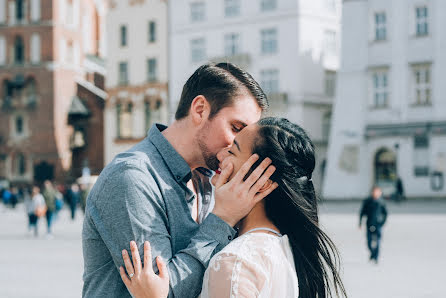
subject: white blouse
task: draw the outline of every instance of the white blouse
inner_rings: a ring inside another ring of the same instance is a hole
[[[299,292],[297,275],[295,270],[294,261],[288,237],[285,235],[280,237],[266,233],[251,233],[244,234],[233,241],[211,259],[209,266],[204,274],[201,298],[214,298],[261,297],[276,298],[293,297],[298,297]]]

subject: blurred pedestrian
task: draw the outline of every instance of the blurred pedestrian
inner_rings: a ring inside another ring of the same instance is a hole
[[[45,180],[44,184],[44,188],[43,195],[47,208],[46,214],[47,228],[47,235],[50,239],[52,236],[52,228],[53,216],[56,209],[56,191],[53,186],[50,180]]]
[[[40,188],[38,186],[34,186],[32,190],[32,194],[30,208],[30,212],[28,213],[29,219],[29,225],[30,229],[34,228],[34,234],[37,238],[38,234],[38,222],[39,218],[45,215],[46,211],[46,209],[45,200],[43,196],[40,192]]]
[[[84,184],[80,184],[80,204],[83,212],[85,215],[85,209],[87,198],[91,188],[90,184],[82,183]]]
[[[12,187],[11,190],[10,202],[13,209],[14,207],[14,210],[16,206],[18,202],[18,197],[19,196],[18,189],[17,187]]]
[[[11,195],[11,191],[7,188],[5,189],[4,190],[2,196],[3,204],[4,202],[5,207],[10,203]]]
[[[72,220],[74,220],[78,202],[80,201],[80,195],[79,186],[75,183],[73,183],[70,188],[67,192],[67,200],[70,206]]]
[[[370,252],[370,260],[378,264],[378,259],[380,243],[382,232],[382,228],[386,221],[387,217],[387,210],[384,201],[382,197],[382,191],[377,185],[372,188],[371,196],[364,200],[360,212],[359,225],[360,229],[362,225],[362,220],[363,216],[367,217],[366,225],[367,229],[366,235],[367,237],[367,245]]]
[[[396,193],[396,199],[398,202],[403,201],[406,199],[406,198],[404,194],[404,190],[403,183],[401,177],[398,176],[396,182],[396,187],[395,185]]]

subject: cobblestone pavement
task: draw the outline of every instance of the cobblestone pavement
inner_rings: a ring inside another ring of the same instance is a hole
[[[321,204],[321,224],[338,246],[341,253],[344,281],[350,297],[359,298],[377,297],[392,298],[405,297],[436,298],[445,297],[444,288],[446,261],[446,202],[436,201],[404,202],[399,205],[389,203],[389,220],[383,231],[380,261],[378,265],[368,262],[368,254],[366,247],[365,231],[358,229],[358,202],[334,202]],[[78,212],[75,220],[71,221],[68,209],[62,210],[54,226],[54,239],[47,239],[44,220],[39,223],[40,236],[36,238],[26,233],[26,217],[21,204],[14,210],[0,206],[0,297],[46,297],[81,297],[83,266],[81,240],[82,212]]]

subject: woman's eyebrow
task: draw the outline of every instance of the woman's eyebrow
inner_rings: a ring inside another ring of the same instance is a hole
[[[234,139],[234,143],[240,152],[241,152],[240,147],[237,141]]]

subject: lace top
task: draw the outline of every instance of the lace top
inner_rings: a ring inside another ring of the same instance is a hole
[[[251,297],[275,297],[279,298],[288,297],[298,297],[298,281],[293,258],[288,237],[286,235],[281,237],[265,233],[246,233],[233,241],[211,259],[209,266],[204,274],[202,291],[200,297],[205,298],[209,297],[213,298],[218,297],[224,298]]]

